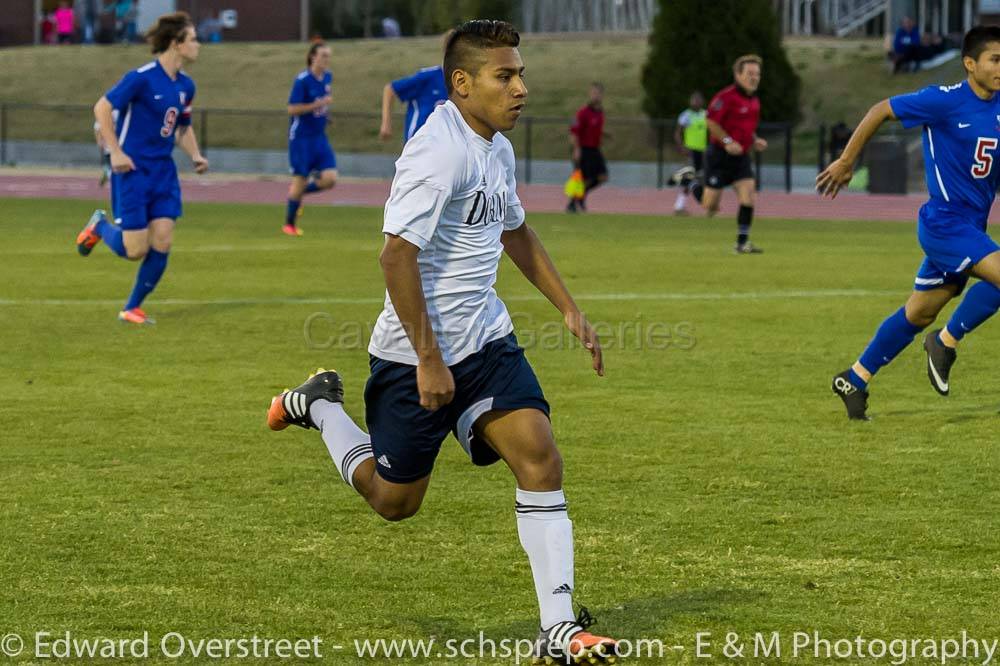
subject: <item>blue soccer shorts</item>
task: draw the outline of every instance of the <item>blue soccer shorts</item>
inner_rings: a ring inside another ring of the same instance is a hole
[[[370,357],[371,374],[365,388],[366,420],[379,475],[390,482],[405,483],[416,481],[430,474],[442,443],[449,433],[453,433],[474,464],[484,466],[499,461],[499,456],[490,446],[473,435],[473,425],[478,418],[489,411],[534,408],[549,416],[550,410],[537,379],[514,334],[487,343],[481,350],[450,367],[456,386],[453,402],[433,412],[424,409],[419,402],[415,366]]]
[[[321,134],[316,136],[299,136],[291,140],[288,147],[290,170],[293,175],[308,178],[311,173],[337,168],[336,156],[326,136]]]
[[[147,228],[150,221],[159,218],[179,219],[182,214],[181,192],[176,165],[171,158],[142,161],[133,159],[136,169],[125,173],[115,173],[112,178],[113,211],[116,221],[123,230],[141,230]]]
[[[936,205],[929,203],[921,207],[918,226],[918,239],[925,254],[925,258],[916,275],[914,288],[919,291],[933,290],[947,284],[957,285],[959,294],[964,289],[970,277],[969,269],[991,253],[1000,251],[1000,246],[986,233],[987,221],[985,217],[977,216],[957,207]]]

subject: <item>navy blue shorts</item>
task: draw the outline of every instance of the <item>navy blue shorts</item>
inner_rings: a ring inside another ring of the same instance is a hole
[[[1000,246],[986,233],[987,221],[985,216],[968,212],[956,207],[939,205],[930,202],[922,207],[919,214],[918,239],[926,256],[915,278],[915,289],[919,291],[933,290],[947,284],[957,285],[961,293],[969,279],[969,269],[990,254],[1000,250]]]
[[[144,161],[135,160],[136,169],[125,173],[113,173],[111,186],[113,202],[113,214],[123,230],[139,230],[147,228],[150,220],[160,218],[179,219],[182,214],[181,193],[176,165],[171,158]]]
[[[473,436],[472,427],[478,418],[489,411],[536,408],[548,416],[550,410],[537,379],[513,333],[487,344],[478,352],[450,367],[456,386],[454,400],[433,413],[420,406],[416,380],[416,366],[370,357],[371,374],[365,389],[366,417],[378,473],[389,482],[404,483],[416,481],[430,474],[442,443],[449,433],[453,433],[475,465],[489,465],[499,460],[499,456],[489,445]]]
[[[325,134],[314,136],[299,136],[291,140],[288,147],[290,168],[291,173],[297,176],[306,177],[315,172],[319,172],[329,169],[337,169],[336,157]]]

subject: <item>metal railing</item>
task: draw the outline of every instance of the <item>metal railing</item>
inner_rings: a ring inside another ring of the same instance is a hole
[[[669,176],[669,169],[688,161],[674,143],[675,120],[608,116],[605,121],[606,139],[601,149],[613,168],[629,168],[642,175],[642,182],[648,186],[663,187]],[[88,105],[0,103],[0,164],[10,164],[12,142],[49,142],[75,144],[92,142],[93,108]],[[287,116],[283,109],[265,110],[196,108],[194,123],[201,147],[208,157],[215,148],[284,151],[287,145]],[[514,145],[523,174],[522,182],[530,183],[545,168],[551,174],[558,164],[565,164],[567,177],[571,149],[568,136],[569,118],[526,116],[507,135]],[[380,117],[379,113],[337,112],[330,113],[329,135],[335,150],[353,155],[390,157],[398,154],[401,144],[398,131],[404,126],[401,118],[395,118],[396,138],[382,142],[378,136]],[[783,188],[789,192],[793,185],[792,173],[794,152],[792,126],[787,123],[762,123],[758,132],[772,143],[765,155],[755,154],[759,187],[762,166],[784,169]]]

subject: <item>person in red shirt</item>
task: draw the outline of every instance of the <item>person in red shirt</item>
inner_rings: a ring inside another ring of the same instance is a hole
[[[585,187],[584,197],[578,198],[571,198],[567,205],[566,211],[572,213],[586,210],[585,197],[593,189],[607,181],[608,177],[606,162],[600,150],[601,139],[608,134],[603,130],[604,124],[603,98],[604,88],[601,83],[595,82],[591,84],[588,103],[579,109],[570,128],[570,139],[573,147],[572,156],[574,168],[581,170]]]
[[[722,189],[731,185],[736,192],[739,202],[737,243],[734,249],[737,254],[760,254],[762,249],[751,244],[749,237],[756,197],[754,176],[750,155],[751,151],[764,151],[768,143],[756,134],[760,113],[760,100],[755,94],[761,81],[762,59],[756,55],[744,55],[734,62],[734,84],[723,89],[714,96],[708,106],[707,121],[710,141],[706,152],[704,180],[692,186],[691,191],[710,216],[718,211]],[[674,179],[685,185],[692,178],[691,168],[687,167],[675,174]]]

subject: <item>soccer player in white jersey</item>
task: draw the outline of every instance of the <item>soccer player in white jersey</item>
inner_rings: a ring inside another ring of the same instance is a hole
[[[517,480],[515,508],[519,538],[530,562],[541,618],[536,657],[614,663],[617,642],[585,631],[592,620],[584,609],[574,618],[572,595],[574,583],[572,527],[562,486],[562,464],[549,421],[549,406],[515,336],[509,314],[493,288],[502,252],[560,312],[566,325],[590,353],[593,370],[603,376],[602,350],[597,335],[574,301],[537,236],[524,222],[524,212],[516,192],[513,148],[502,132],[513,129],[524,107],[527,93],[517,31],[503,21],[477,20],[462,24],[447,42],[443,65],[450,99],[434,111],[423,128],[404,146],[385,207],[381,264],[387,288],[384,309],[377,322],[369,345],[371,373],[365,391],[367,434],[344,412],[342,382],[336,372],[320,371],[298,387],[273,398],[268,414],[269,427],[277,431],[291,425],[318,429],[341,475],[385,520],[402,520],[415,514],[423,500],[440,444],[452,431],[475,465],[487,465],[503,459]]]

